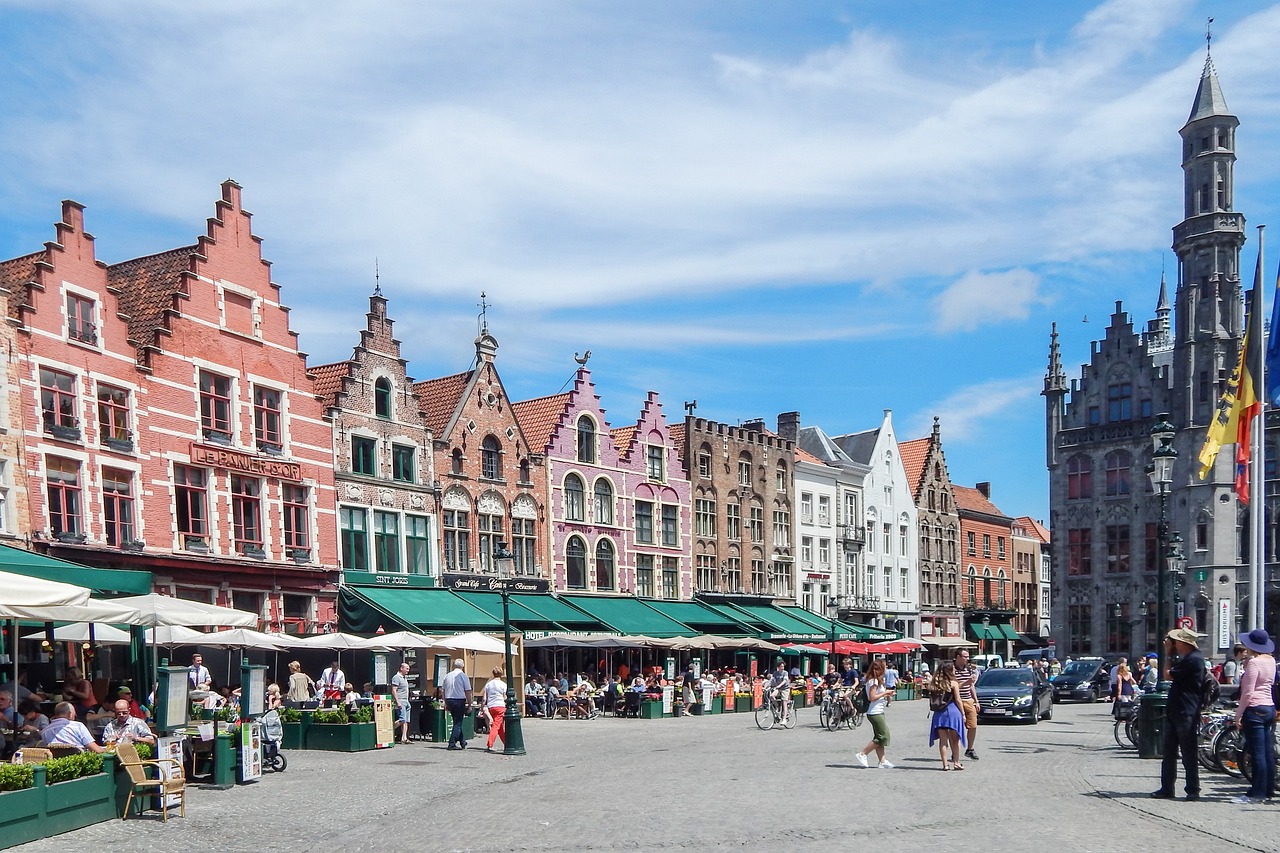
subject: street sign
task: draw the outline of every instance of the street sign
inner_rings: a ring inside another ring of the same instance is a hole
[[[1199,583],[1205,583],[1208,579],[1208,569],[1201,569],[1195,571],[1195,580]]]
[[[1177,619],[1176,624],[1177,627],[1189,630],[1193,629],[1194,623],[1194,619],[1189,616],[1184,616]]]

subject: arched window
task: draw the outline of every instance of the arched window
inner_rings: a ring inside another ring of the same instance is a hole
[[[751,476],[752,458],[748,453],[743,452],[739,454],[738,465],[738,484],[742,486],[751,486]]]
[[[976,589],[976,570],[971,566],[968,571],[967,586],[968,584],[968,605],[973,606],[977,604]]]
[[[481,450],[481,460],[482,466],[481,477],[493,480],[500,479],[502,475],[501,454],[501,445],[496,437],[489,435],[483,440]]]
[[[521,483],[530,483],[530,469],[528,460],[521,460],[519,467],[519,475]]]
[[[584,415],[577,420],[577,460],[583,463],[594,464],[596,460],[596,430],[594,422],[588,416]]]
[[[601,590],[613,590],[615,583],[615,554],[613,545],[609,540],[603,539],[597,543],[595,557],[596,589]]]
[[[596,482],[594,488],[594,519],[597,524],[614,525],[614,494],[611,483],[605,478],[601,477]]]
[[[1079,500],[1091,497],[1092,493],[1091,477],[1092,473],[1092,460],[1084,454],[1078,454],[1068,459],[1067,470],[1067,500]]]
[[[564,480],[564,517],[570,521],[585,521],[584,483],[577,474],[569,474]]]
[[[787,493],[788,489],[788,469],[784,461],[778,461],[775,479],[775,483],[776,491],[781,494]]]
[[[566,586],[571,589],[586,589],[586,553],[585,546],[581,538],[574,536],[569,539],[566,546]]]
[[[374,391],[375,415],[380,418],[392,418],[392,386],[390,381],[384,377],[375,380]]]
[[[451,473],[458,475],[463,474],[463,453],[460,448],[456,448],[452,451],[451,458]]]
[[[1126,496],[1130,494],[1130,480],[1131,456],[1129,452],[1124,450],[1116,450],[1107,454],[1105,458],[1106,482],[1106,496]]]

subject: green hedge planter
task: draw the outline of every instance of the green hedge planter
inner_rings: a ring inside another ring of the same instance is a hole
[[[735,712],[751,712],[754,710],[753,705],[753,698],[749,695],[747,696],[739,696],[735,697]]]
[[[6,848],[81,828],[119,817],[116,804],[115,755],[105,755],[102,773],[51,785],[47,784],[45,767],[34,767],[34,786],[28,789],[0,793],[0,849]]]
[[[723,701],[724,697],[718,695],[712,697],[712,701],[705,712],[714,715],[721,714],[723,711]]]
[[[659,719],[663,717],[662,705],[662,701],[642,701],[640,708],[640,719]]]
[[[351,752],[376,749],[376,724],[370,723],[326,724],[314,723],[306,730],[306,749]]]

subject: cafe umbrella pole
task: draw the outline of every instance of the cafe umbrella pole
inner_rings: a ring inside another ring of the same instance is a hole
[[[511,624],[509,616],[509,605],[511,570],[514,564],[514,554],[508,549],[505,541],[499,540],[495,545],[493,556],[501,580],[500,591],[503,609],[504,649],[507,686],[506,705],[504,717],[503,754],[514,756],[526,754],[523,740],[520,709],[517,699],[511,648]]]

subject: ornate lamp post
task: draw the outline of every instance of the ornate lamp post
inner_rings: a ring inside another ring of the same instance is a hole
[[[1134,626],[1144,623],[1149,614],[1148,605],[1146,601],[1141,601],[1138,607],[1138,618],[1134,619],[1130,618],[1124,618],[1124,610],[1119,602],[1113,603],[1110,611],[1112,619],[1123,622],[1129,626],[1129,650],[1130,654],[1136,654],[1132,651],[1134,647],[1132,635],[1132,630]]]
[[[1167,516],[1167,503],[1173,480],[1172,471],[1179,452],[1171,446],[1176,430],[1168,421],[1168,413],[1157,415],[1157,422],[1151,429],[1153,451],[1148,473],[1154,492],[1159,495],[1160,507],[1157,534],[1157,553],[1161,558],[1157,560],[1157,631],[1159,635],[1158,656],[1158,668],[1161,679],[1165,678],[1165,647],[1163,635],[1169,627],[1168,594],[1166,584],[1169,531]]]
[[[985,644],[988,634],[991,621],[989,615],[984,615],[981,621],[983,631],[982,636],[980,639],[980,654],[985,655]]]
[[[506,705],[504,717],[504,755],[526,755],[523,739],[520,708],[517,698],[511,649],[511,625],[509,617],[509,585],[513,574],[514,554],[508,549],[506,541],[498,540],[495,544],[492,556],[501,582],[499,586],[503,607],[504,647],[507,687]]]
[[[830,662],[834,664],[837,663],[835,646],[836,640],[836,621],[838,614],[838,599],[833,597],[828,600],[825,607],[830,623]]]

